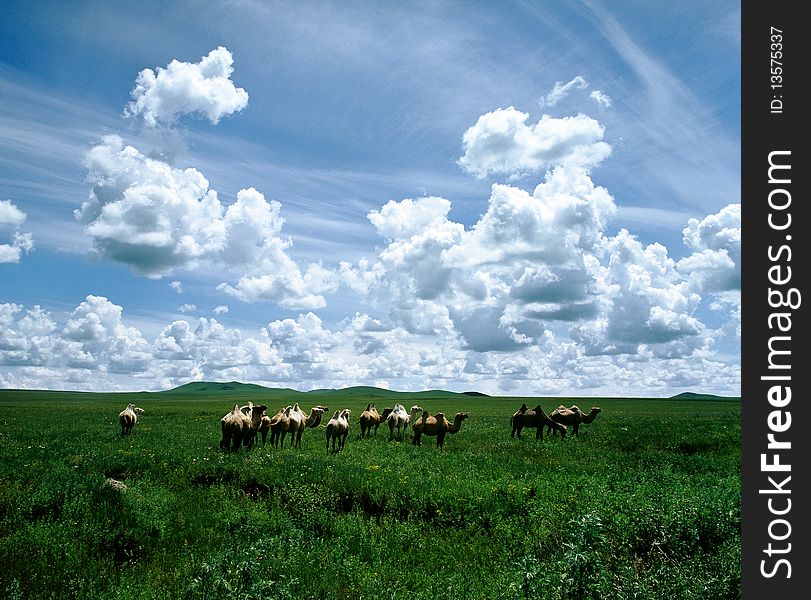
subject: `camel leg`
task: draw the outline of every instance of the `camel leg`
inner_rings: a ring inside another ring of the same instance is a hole
[[[536,439],[538,440],[542,440],[543,438],[543,425],[540,425],[540,426],[536,428]]]

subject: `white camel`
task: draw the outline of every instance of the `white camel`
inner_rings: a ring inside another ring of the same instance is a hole
[[[410,412],[407,412],[404,405],[397,403],[388,415],[386,419],[390,432],[390,440],[394,439],[394,430],[397,429],[397,439],[402,441],[403,433],[407,429],[412,417],[423,412],[422,408],[418,406],[412,406]]]

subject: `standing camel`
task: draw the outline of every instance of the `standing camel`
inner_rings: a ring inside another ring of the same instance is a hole
[[[596,417],[601,411],[600,407],[592,406],[588,414],[584,414],[580,408],[576,405],[567,408],[563,405],[559,405],[549,416],[551,420],[567,426],[571,426],[574,435],[578,435],[580,423],[588,424],[594,421]]]
[[[332,452],[334,453],[343,449],[348,435],[349,423],[350,409],[345,409],[342,411],[336,411],[327,424],[326,429],[326,448],[329,453],[330,449],[330,442],[332,442]]]
[[[533,409],[527,409],[526,404],[523,404],[513,415],[511,419],[512,432],[510,437],[521,437],[522,428],[536,428],[536,439],[543,439],[543,426],[547,426],[555,430],[560,432],[563,438],[567,430],[566,426],[552,420],[543,410],[539,404]]]
[[[403,433],[407,428],[412,418],[423,411],[421,407],[413,405],[409,414],[403,405],[398,403],[394,407],[386,419],[390,432],[389,440],[394,439],[394,430],[397,429],[397,439],[402,441]]]
[[[119,422],[121,426],[121,436],[129,435],[137,421],[137,416],[135,404],[129,404],[126,408],[119,413]]]
[[[290,447],[292,448],[294,445],[299,448],[301,447],[301,437],[303,432],[306,427],[306,423],[307,417],[296,402],[292,407],[288,407],[285,411],[286,422],[284,430],[281,437],[281,447],[284,448],[284,438],[287,433],[291,435]]]
[[[381,416],[378,412],[374,404],[367,404],[366,408],[360,416],[359,422],[361,431],[361,438],[366,437],[367,435],[371,436],[373,427],[375,435],[381,422]]]
[[[445,435],[449,433],[453,434],[459,431],[464,420],[468,418],[468,414],[460,412],[456,413],[453,423],[449,422],[443,413],[438,413],[434,416],[430,416],[428,411],[424,411],[422,415],[413,425],[414,436],[413,441],[413,445],[421,445],[421,435],[435,436],[437,440],[437,448],[443,448]]]

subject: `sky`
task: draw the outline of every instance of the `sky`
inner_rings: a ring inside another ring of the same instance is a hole
[[[108,391],[162,390],[193,381],[238,381],[303,390],[369,385],[404,391],[439,389],[517,396],[669,396],[687,391],[740,396],[741,271],[740,100],[740,5],[734,2],[402,2],[71,2],[8,2],[0,5],[0,387]]]

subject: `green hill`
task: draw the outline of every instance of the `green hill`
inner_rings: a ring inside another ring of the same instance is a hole
[[[679,400],[740,400],[740,397],[719,396],[717,395],[689,392],[684,392],[671,397],[670,399]]]
[[[270,388],[255,384],[240,383],[235,381],[227,382],[203,382],[191,382],[163,392],[157,392],[163,394],[181,395],[198,394],[249,394],[256,396],[265,394],[279,396],[296,396],[300,395],[315,396],[328,396],[338,398],[395,398],[407,395],[417,398],[448,398],[461,396],[457,393],[443,390],[428,390],[416,392],[408,392],[396,391],[370,386],[354,386],[337,389],[317,389],[303,392],[288,388]]]
[[[234,381],[230,382],[206,382],[191,382],[163,392],[157,393],[170,394],[175,394],[222,393],[226,392],[230,394],[235,393],[249,393],[253,394],[286,392],[287,393],[296,393],[296,391],[288,388],[272,389],[256,384],[247,384]]]

